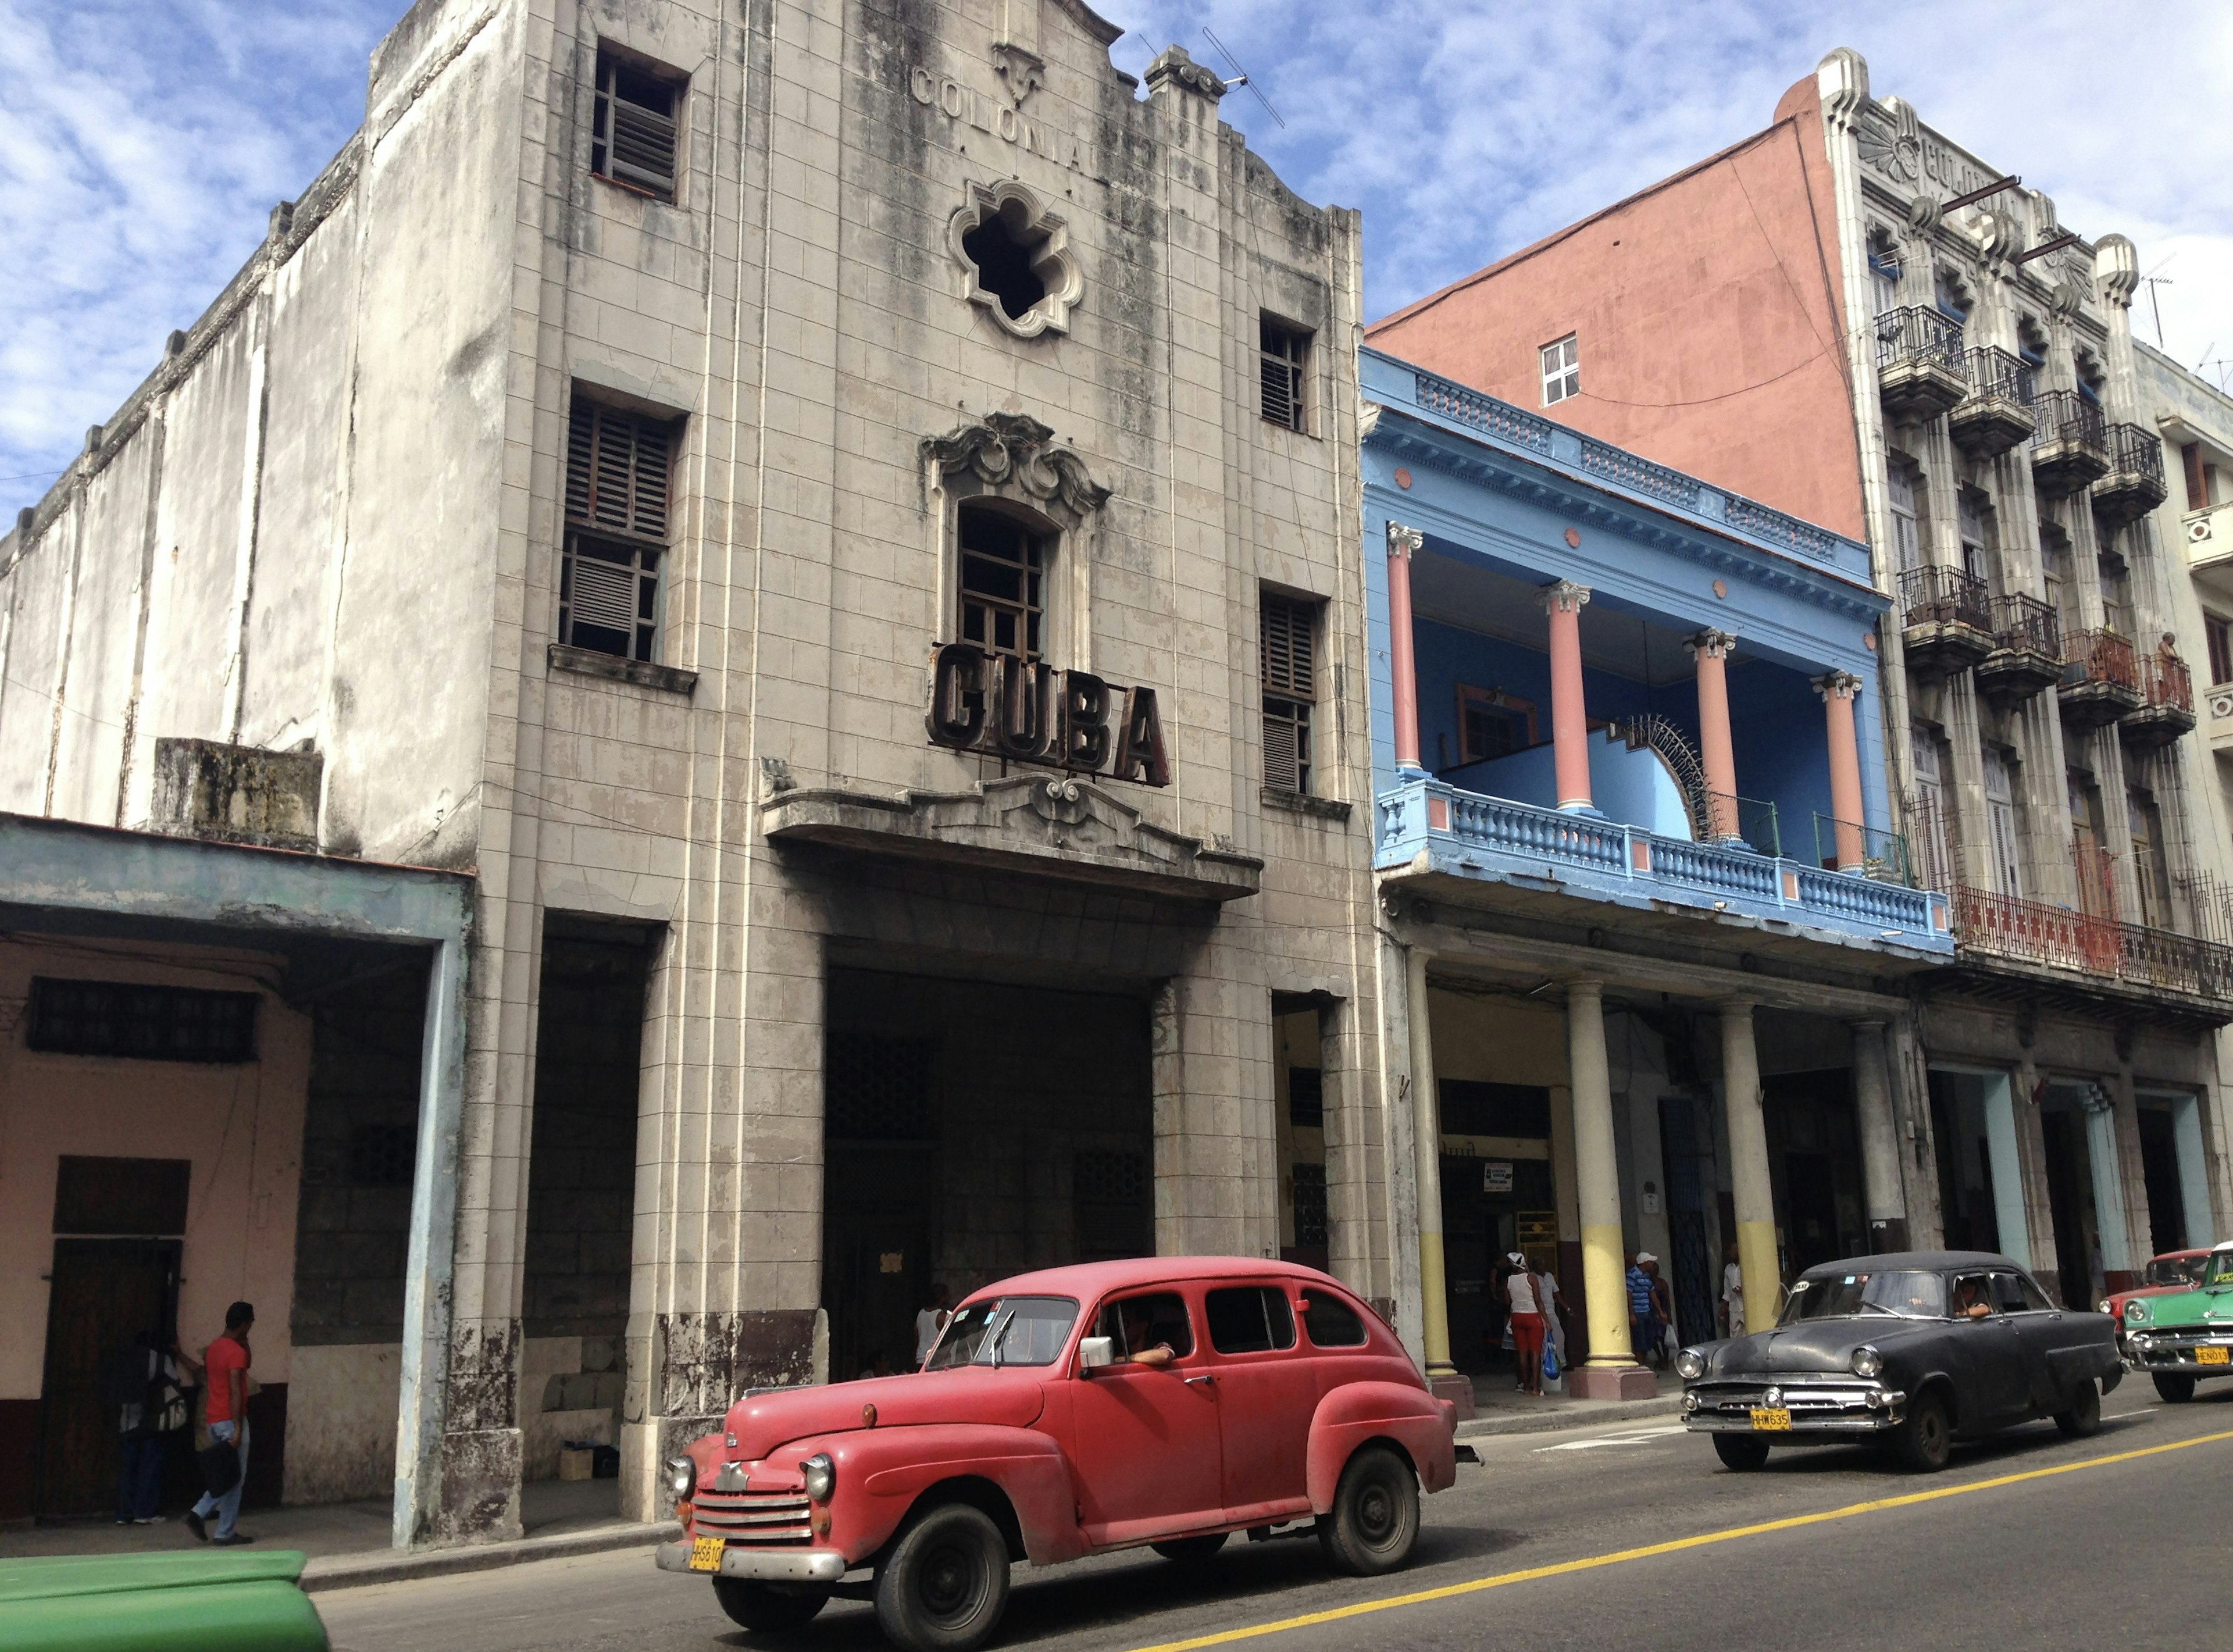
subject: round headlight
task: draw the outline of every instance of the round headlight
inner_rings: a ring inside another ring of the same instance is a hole
[[[1676,1363],[1676,1372],[1686,1381],[1696,1381],[1705,1373],[1705,1359],[1696,1349],[1685,1348],[1677,1354]]]
[[[809,1457],[801,1466],[807,1493],[813,1501],[825,1503],[829,1501],[834,1489],[836,1468],[833,1460],[825,1453]]]
[[[2127,1323],[2135,1324],[2145,1322],[2148,1315],[2148,1308],[2145,1300],[2141,1298],[2132,1298],[2126,1303],[2125,1317]]]
[[[1883,1369],[1883,1360],[1880,1351],[1872,1346],[1864,1345],[1854,1351],[1851,1362],[1852,1368],[1855,1374],[1865,1378],[1873,1378],[1880,1375]]]
[[[695,1487],[698,1473],[693,1460],[687,1457],[677,1457],[666,1465],[670,1489],[677,1499],[688,1499]]]

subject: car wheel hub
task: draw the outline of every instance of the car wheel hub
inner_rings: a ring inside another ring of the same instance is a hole
[[[1357,1508],[1358,1526],[1366,1539],[1376,1545],[1385,1544],[1393,1534],[1396,1521],[1394,1500],[1385,1486],[1375,1486],[1366,1489],[1359,1499]]]
[[[926,1557],[920,1589],[922,1604],[928,1612],[941,1620],[950,1620],[962,1615],[973,1605],[976,1568],[971,1557],[956,1548],[942,1548]]]

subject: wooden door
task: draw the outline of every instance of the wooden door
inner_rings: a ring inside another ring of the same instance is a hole
[[[42,1398],[40,1449],[34,1485],[33,1512],[41,1517],[62,1518],[114,1511],[119,1465],[119,1419],[100,1402],[101,1375],[104,1359],[146,1332],[161,1347],[173,1340],[180,1253],[179,1240],[57,1239],[55,1245]]]

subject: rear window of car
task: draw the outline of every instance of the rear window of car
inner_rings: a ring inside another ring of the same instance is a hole
[[[1095,1334],[1110,1338],[1115,1356],[1123,1361],[1161,1345],[1168,1345],[1175,1356],[1184,1357],[1193,1352],[1194,1342],[1190,1321],[1182,1297],[1175,1292],[1159,1292],[1124,1298],[1103,1305]]]
[[[1207,1293],[1205,1307],[1211,1344],[1221,1355],[1287,1350],[1295,1346],[1296,1337],[1292,1310],[1283,1291],[1274,1287],[1248,1286],[1214,1288]]]
[[[1306,1291],[1303,1295],[1305,1328],[1312,1345],[1319,1348],[1356,1347],[1364,1345],[1369,1338],[1365,1324],[1354,1310],[1338,1298],[1323,1291]]]

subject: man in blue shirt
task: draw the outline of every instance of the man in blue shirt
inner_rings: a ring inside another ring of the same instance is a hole
[[[1662,1339],[1662,1323],[1658,1312],[1658,1292],[1657,1280],[1646,1265],[1657,1264],[1656,1255],[1640,1251],[1625,1275],[1633,1356],[1638,1363],[1650,1365]]]

